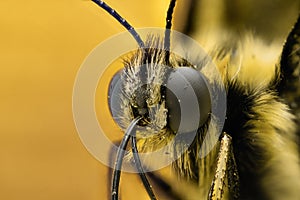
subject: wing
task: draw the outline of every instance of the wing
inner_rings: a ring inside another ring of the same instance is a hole
[[[296,123],[299,125],[300,123],[300,15],[297,21],[289,35],[284,46],[281,57],[280,66],[280,75],[277,86],[277,90],[282,98],[284,98],[286,102],[290,107],[293,113],[296,117]],[[298,135],[300,135],[300,125],[298,127]]]

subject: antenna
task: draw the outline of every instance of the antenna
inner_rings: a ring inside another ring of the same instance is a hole
[[[91,0],[106,11],[113,17],[124,27],[127,29],[137,42],[142,49],[144,47],[144,43],[139,35],[131,25],[122,17],[118,14],[118,12],[113,9],[103,1],[99,0]]]
[[[176,0],[171,0],[169,6],[167,13],[166,22],[166,26],[164,42],[164,47],[166,51],[166,61],[169,62],[169,58],[170,54],[169,49],[170,51],[170,30],[172,26],[172,17],[174,9],[176,2]]]

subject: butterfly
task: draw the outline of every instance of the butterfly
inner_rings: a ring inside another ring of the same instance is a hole
[[[165,180],[167,186],[183,190],[174,192],[177,199],[295,199],[300,197],[299,126],[300,72],[300,22],[299,18],[291,30],[284,45],[269,44],[249,33],[240,36],[218,29],[202,35],[197,39],[207,54],[194,46],[192,40],[172,30],[172,16],[177,0],[171,0],[167,11],[166,24],[163,36],[149,32],[147,38],[143,39],[131,25],[104,1],[92,0],[122,24],[134,38],[138,47],[130,56],[124,59],[123,69],[112,78],[107,96],[112,116],[124,132],[124,137],[120,143],[113,174],[111,192],[111,199],[119,199],[119,187],[123,160],[130,156],[151,199],[159,199],[153,190],[145,172],[152,168],[151,153],[163,149],[158,157],[154,157],[159,163],[164,156],[170,158],[174,173],[178,178],[176,182]],[[131,154],[125,155],[130,140]],[[149,158],[141,159],[141,155],[150,153]],[[182,46],[184,50],[183,55],[176,49]],[[164,176],[158,179],[164,180]]]

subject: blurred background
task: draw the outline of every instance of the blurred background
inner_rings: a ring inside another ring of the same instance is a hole
[[[198,0],[192,0],[192,5],[190,15],[191,23],[186,24],[184,30],[193,34],[198,31],[202,31],[208,28],[215,29],[228,29],[242,35],[246,31],[250,31],[268,42],[272,42],[276,40],[284,41],[291,28],[295,22],[300,11],[300,0],[266,0],[262,1],[258,0]]]
[[[84,0],[53,0],[49,1],[31,0],[24,1],[0,1],[0,59],[1,63],[0,84],[0,199],[11,200],[23,199],[40,200],[56,199],[89,200],[107,199],[108,168],[96,160],[85,148],[80,141],[72,117],[72,91],[77,72],[84,59],[95,46],[109,37],[124,30],[116,21],[90,1]],[[296,19],[299,9],[299,0],[268,0],[264,1],[254,0],[239,1],[235,0],[202,0],[198,1],[186,0],[179,0],[175,13],[174,25],[175,29],[183,31],[196,27],[201,28],[205,27],[205,23],[221,25],[234,30],[245,29],[250,29],[265,39],[283,40]],[[163,27],[165,22],[165,12],[168,6],[169,0],[123,0],[107,0],[106,2],[121,13],[131,24],[138,28],[145,27]],[[122,179],[122,191],[123,199],[141,199],[146,196],[139,180],[135,175],[126,174]],[[202,10],[201,14],[189,16],[190,8],[196,8]],[[101,108],[107,105],[97,105]],[[189,23],[186,19],[193,19]]]

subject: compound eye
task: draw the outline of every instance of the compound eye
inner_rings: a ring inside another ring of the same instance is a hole
[[[111,114],[118,125],[121,126],[121,122],[118,116],[121,109],[121,104],[120,97],[122,93],[121,88],[122,84],[121,79],[121,75],[122,71],[120,70],[114,75],[110,82],[108,93],[108,101],[109,107]]]
[[[209,89],[204,76],[198,71],[192,68],[188,67],[180,67],[170,73],[166,83],[166,104],[168,111],[168,125],[174,132],[187,133],[195,131],[204,124],[207,120],[211,111],[211,102]]]

